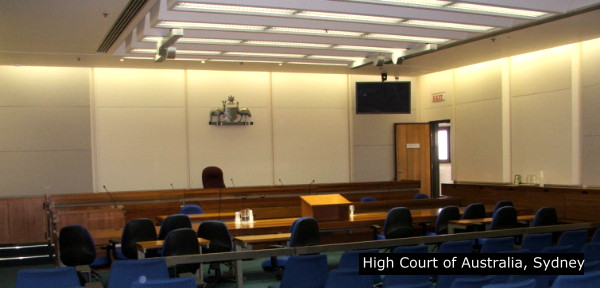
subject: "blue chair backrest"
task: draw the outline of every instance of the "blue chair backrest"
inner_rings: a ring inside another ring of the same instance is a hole
[[[573,246],[571,252],[574,253],[579,253],[583,247],[583,245],[587,242],[588,230],[573,230],[571,231],[566,231],[562,233],[556,245],[557,246],[564,246],[569,245]]]
[[[581,288],[595,288],[600,287],[600,271],[595,271],[593,272],[587,273],[583,275],[559,275],[554,281],[551,287],[554,288],[574,288],[572,287]]]
[[[539,234],[529,234],[524,237],[522,242],[521,249],[527,250],[532,253],[538,253],[546,247],[552,246],[552,237],[553,237],[552,233],[541,233]]]
[[[423,193],[418,193],[414,195],[413,199],[429,199],[429,196]]]
[[[597,228],[590,241],[591,242],[600,242],[600,228]]]
[[[463,219],[474,219],[485,218],[486,216],[485,206],[481,203],[470,203],[465,209],[461,217]]]
[[[539,209],[536,212],[534,219],[531,223],[531,226],[535,227],[539,226],[556,225],[558,222],[557,212],[555,208],[551,207],[543,207]]]
[[[479,253],[496,253],[501,252],[510,251],[514,249],[514,237],[500,237],[498,238],[487,238],[482,241],[482,246]]]
[[[81,285],[76,271],[74,267],[58,267],[60,268],[37,269],[27,269],[19,270],[17,273],[15,288],[47,288],[70,287],[80,287]]]
[[[364,196],[366,197],[362,197],[360,200],[360,202],[372,202],[376,201],[376,198],[375,198],[371,196]]]
[[[430,275],[386,275],[383,279],[384,287],[388,287],[405,283],[406,284],[417,284],[430,281],[429,280]],[[425,245],[419,245],[417,246],[398,246],[393,249],[393,253],[403,254],[404,253],[428,253],[429,248]]]
[[[515,208],[511,206],[503,206],[495,211],[493,214],[493,218],[490,227],[491,230],[508,229],[517,227],[517,212]]]
[[[364,288],[373,286],[373,279],[372,275],[361,275],[357,270],[351,269],[334,269],[328,273],[327,281],[324,287],[327,288]]]
[[[166,279],[156,280],[148,280],[136,281],[131,284],[131,286],[126,286],[133,288],[196,288],[196,280],[192,277],[181,277],[177,278]]]
[[[293,222],[291,229],[291,235],[289,243],[290,247],[301,246],[305,246],[320,245],[320,236],[318,223],[315,218],[309,217],[300,217]]]
[[[327,254],[319,254],[317,255],[308,255],[290,256],[287,261],[281,282],[281,287],[292,288],[320,288],[324,286],[326,282],[328,273]]]
[[[164,258],[149,258],[151,259],[127,260],[116,261],[112,264],[108,281],[108,288],[114,288],[129,287],[131,283],[138,280],[142,277],[148,280],[167,279],[169,278],[168,268]]]
[[[453,241],[443,242],[440,246],[438,252],[441,253],[472,253],[473,241],[474,240],[463,240],[461,241]]]
[[[479,288],[483,286],[484,285],[490,284],[494,281],[495,277],[493,276],[489,276],[481,277],[477,276],[473,277],[460,277],[460,276],[455,279],[452,282],[450,286],[452,288]]]
[[[448,221],[451,220],[456,220],[460,219],[460,210],[458,206],[447,206],[443,208],[442,209],[436,219],[435,226],[435,230],[436,234],[447,234],[448,230]]]
[[[484,285],[482,288],[535,288],[536,286],[536,280],[534,279],[529,279],[523,281],[512,283],[501,283]]]
[[[341,255],[337,268],[340,269],[353,269],[358,270],[359,268],[359,260],[360,262],[359,255],[361,253],[377,253],[380,251],[377,249],[368,249],[364,250],[356,250],[346,251]]]
[[[584,244],[584,245],[581,251],[584,255],[584,258],[586,262],[600,261],[600,242],[591,242]]]
[[[194,214],[202,214],[203,212],[203,208],[202,210],[201,206],[194,204],[187,204],[182,207],[180,211],[180,214],[187,214],[185,215]]]

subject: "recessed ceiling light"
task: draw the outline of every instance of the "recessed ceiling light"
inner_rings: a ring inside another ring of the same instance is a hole
[[[272,27],[267,30],[270,31],[285,33],[304,34],[309,34],[327,36],[336,36],[357,37],[362,35],[365,33],[359,32],[343,31],[323,29],[309,29],[301,28],[279,27]]]
[[[387,4],[407,6],[420,6],[439,7],[447,5],[453,3],[448,1],[428,0],[350,0],[348,1],[359,2],[376,3]]]
[[[466,24],[446,22],[431,21],[421,20],[407,20],[401,24],[404,24],[414,26],[438,28],[448,29],[467,30],[482,32],[490,30],[496,28],[491,26],[478,25]]]
[[[348,64],[342,63],[333,63],[315,62],[286,62],[286,64],[305,65],[316,65],[335,66],[348,66]]]
[[[306,58],[312,59],[329,60],[330,60],[351,61],[353,61],[352,62],[357,60],[364,59],[360,57],[355,57],[339,56],[319,55],[311,55]]]
[[[329,44],[310,43],[292,42],[269,41],[250,40],[248,41],[243,42],[243,44],[251,45],[264,46],[271,46],[288,47],[311,48],[329,48],[333,45]]]
[[[189,55],[218,55],[222,53],[219,51],[211,51],[191,50],[178,50],[180,49],[176,50],[176,54]],[[151,49],[135,48],[131,50],[131,54],[132,53],[156,54],[156,49]]]
[[[406,49],[391,48],[385,47],[375,47],[363,46],[343,45],[337,45],[332,47],[334,49],[344,50],[363,51],[387,52],[391,53],[405,51]]]
[[[224,55],[233,56],[237,56],[258,57],[263,57],[284,58],[302,58],[306,56],[302,54],[296,54],[276,53],[264,53],[244,52],[226,52],[222,54]]]
[[[238,13],[256,13],[260,14],[283,15],[291,15],[297,11],[293,9],[263,8],[264,7],[241,6],[231,5],[206,4],[190,2],[179,2],[174,6],[174,10],[201,11],[231,12]]]
[[[276,64],[280,64],[283,62],[279,61],[275,61],[257,60],[237,59],[210,59],[209,62],[227,62],[246,63],[257,63]]]
[[[332,13],[327,12],[309,11],[301,11],[294,15],[307,17],[311,17],[328,19],[343,20],[365,22],[390,23],[397,23],[403,20],[401,18],[374,16],[354,14]]]
[[[371,33],[373,34],[368,34],[364,36],[367,38],[380,39],[400,41],[418,42],[429,43],[443,43],[449,41],[450,39],[437,38],[412,36],[402,35],[387,34]]]
[[[160,28],[173,28],[196,29],[219,29],[223,30],[254,31],[258,31],[263,30],[267,27],[258,25],[243,25],[227,24],[209,23],[193,22],[171,21],[159,21],[156,26]]]
[[[505,15],[526,17],[535,18],[543,16],[549,14],[547,13],[538,11],[519,9],[508,8],[493,6],[475,4],[465,3],[455,3],[447,7],[456,9],[463,10],[478,12],[485,12],[493,14],[498,14]]]

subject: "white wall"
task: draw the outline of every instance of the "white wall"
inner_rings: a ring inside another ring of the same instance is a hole
[[[535,174],[544,170],[546,183],[600,185],[600,117],[597,112],[600,105],[600,39],[415,77],[401,77],[397,80],[412,81],[413,113],[401,115],[354,115],[354,86],[356,81],[380,81],[380,75],[369,76],[337,74],[138,69],[39,67],[0,66],[0,196],[13,196],[100,191],[104,185],[111,191],[178,188],[201,188],[201,172],[204,167],[214,165],[223,167],[227,185],[248,186],[290,184],[373,181],[388,181],[394,178],[394,123],[421,122],[450,119],[452,123],[452,177],[457,181],[510,182],[513,174]],[[220,127],[208,125],[209,112],[230,95],[235,96],[241,107],[249,107],[255,125]],[[445,92],[446,101],[432,103],[431,94]]]
[[[600,76],[600,38],[582,43],[581,48],[582,97],[582,103],[581,107],[582,115],[581,117],[582,121],[582,183],[586,185],[600,186],[600,116],[598,112],[600,107]]]
[[[411,114],[375,114],[371,115],[354,113],[355,109],[355,82],[374,82],[381,81],[380,75],[373,76],[355,75],[350,76],[350,98],[352,105],[349,114],[352,120],[352,172],[352,182],[358,182],[381,181],[390,181],[395,179],[395,154],[394,123],[418,122],[419,100],[420,88],[416,78],[408,77],[402,77],[393,80],[388,77],[388,81],[411,81]]]
[[[80,68],[61,68],[0,66],[0,196],[17,195],[39,195],[92,190],[92,166],[90,133],[89,80],[90,69]]]
[[[459,181],[510,182],[514,174],[526,175],[544,173],[545,183],[576,185],[599,185],[600,137],[598,109],[600,105],[597,95],[600,91],[600,82],[598,78],[600,58],[600,41],[595,40],[535,52],[421,76],[421,120],[428,121],[446,118],[452,121],[453,153],[452,166],[454,179]],[[431,103],[431,93],[446,92],[447,101],[440,103]]]

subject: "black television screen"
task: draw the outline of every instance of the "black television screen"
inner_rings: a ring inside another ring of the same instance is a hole
[[[398,81],[394,82],[356,82],[356,114],[383,114],[387,113],[406,114],[411,114],[411,82],[407,81]]]

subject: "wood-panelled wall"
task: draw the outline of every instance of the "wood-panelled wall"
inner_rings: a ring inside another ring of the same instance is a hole
[[[46,212],[44,208],[44,197],[28,197],[24,198],[8,198],[0,199],[0,244],[8,244],[27,243],[44,242],[48,239],[47,231]]]
[[[556,208],[559,218],[568,221],[600,221],[600,215],[597,211],[600,206],[600,189],[596,188],[586,188],[574,186],[553,186],[546,185],[545,187],[522,185],[499,184],[485,183],[466,183],[464,184],[442,184],[442,188],[443,194],[461,199],[461,205],[464,206],[470,203],[479,202],[490,205],[494,204],[499,200],[509,200],[513,201],[514,205],[521,208],[529,208],[535,211],[541,207],[550,206]]]

